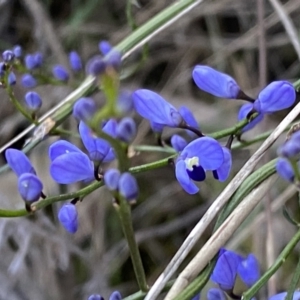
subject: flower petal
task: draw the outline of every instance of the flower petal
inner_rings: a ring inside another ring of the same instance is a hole
[[[180,155],[184,158],[188,157],[186,158],[198,157],[200,161],[199,160],[199,164],[206,170],[214,170],[220,167],[224,160],[224,156],[223,151],[221,146],[215,139],[208,137],[202,137],[193,141],[186,146]]]
[[[58,156],[57,158],[52,161],[50,168],[50,173],[53,179],[57,182],[63,184],[69,184],[77,182],[83,180],[91,180],[94,176],[94,169],[93,164],[90,160],[86,154],[82,153],[75,152],[71,152],[63,155]]]
[[[109,151],[111,147],[109,143],[103,139],[95,137],[92,131],[85,123],[81,121],[79,125],[79,132],[83,143],[86,149],[88,150],[91,160],[96,161],[103,161],[103,160],[109,152]]]
[[[213,171],[213,172],[215,179],[216,179],[222,182],[226,180],[228,177],[229,176],[232,164],[232,158],[231,153],[229,149],[225,147],[222,147],[223,152],[224,156],[224,160],[221,166],[217,169]]]
[[[239,93],[240,89],[238,85],[234,79],[230,76],[224,73],[218,71],[208,66],[197,65],[194,69],[192,74],[194,81],[198,87],[202,90],[207,92],[217,97],[219,97],[231,99],[235,99]]]
[[[257,259],[253,254],[249,254],[247,258],[242,261],[239,265],[237,270],[238,274],[242,280],[249,288],[258,280],[260,276],[259,263]]]
[[[172,127],[176,127],[183,121],[181,116],[174,106],[169,103],[163,98],[158,94],[149,90],[145,89],[141,89],[133,92],[133,100],[136,111],[143,117],[147,119],[152,122]]]
[[[288,108],[294,104],[296,97],[296,93],[294,88],[292,84],[286,81],[274,81],[267,86],[259,93],[258,98],[255,102],[254,107],[260,112],[266,113],[270,113]]]
[[[193,171],[191,171],[187,169],[187,172],[190,178],[196,181],[204,181],[206,177],[206,175],[205,170],[201,167],[203,166],[193,166]]]
[[[35,175],[30,173],[24,173],[19,177],[18,182],[18,190],[24,201],[33,202],[39,200],[43,187],[43,185],[39,178]]]
[[[292,182],[293,184],[295,176],[293,168],[291,164],[287,159],[283,158],[279,158],[276,163],[276,165],[275,167],[277,172],[280,176],[280,177],[289,182]]]
[[[84,154],[78,147],[67,141],[63,140],[59,140],[59,141],[53,143],[49,148],[49,156],[51,161],[52,161],[57,158],[57,157],[62,155],[65,154],[74,152]]]
[[[181,152],[187,145],[188,144],[186,140],[182,137],[176,134],[171,137],[171,141],[170,141],[172,146],[177,152]]]
[[[225,300],[227,299],[223,291],[217,288],[212,288],[208,290],[207,295],[207,300]]]
[[[249,103],[245,104],[240,108],[240,109],[238,113],[238,121],[243,121],[252,110],[253,108],[253,104]],[[245,132],[253,128],[259,123],[263,120],[264,115],[263,113],[259,113],[257,117],[250,121],[247,125],[243,127],[242,132]]]
[[[268,299],[270,300],[285,300],[286,296],[287,296],[287,292],[282,292],[284,293],[281,293],[274,295],[273,296]],[[299,300],[300,298],[300,291],[295,291],[293,295],[293,298],[291,299],[295,300]]]
[[[36,174],[36,173],[31,163],[26,155],[21,151],[16,149],[11,148],[6,150],[5,155],[8,164],[11,168],[16,174],[17,176],[21,176],[23,173],[27,173]]]
[[[175,174],[178,181],[185,191],[190,194],[194,194],[198,192],[199,190],[199,189],[196,185],[191,179],[188,174],[186,170],[186,165],[184,161],[185,160],[179,160],[176,164],[175,170]]]
[[[218,259],[213,272],[211,276],[211,280],[219,285],[221,289],[230,291],[234,286],[237,273],[238,266],[242,260],[241,256],[232,251],[225,251]]]
[[[60,209],[58,214],[58,218],[60,222],[67,231],[71,233],[75,233],[77,231],[78,227],[78,215],[77,210],[75,205],[71,204],[64,204]]]

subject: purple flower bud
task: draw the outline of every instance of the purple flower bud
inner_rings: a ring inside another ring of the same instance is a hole
[[[117,136],[120,140],[125,142],[127,143],[131,142],[136,135],[137,131],[136,125],[133,119],[129,117],[125,117],[127,118],[124,118],[119,122],[116,131],[117,129]]]
[[[122,300],[122,296],[121,295],[118,291],[115,291],[110,295],[109,300]]]
[[[30,110],[34,111],[38,110],[41,106],[42,105],[42,101],[38,93],[31,91],[29,92],[27,92],[25,96],[25,101],[27,106]]]
[[[115,169],[110,169],[106,171],[104,175],[104,180],[105,184],[110,191],[114,191],[118,189],[119,180],[121,175],[119,170]]]
[[[107,55],[112,49],[112,47],[108,41],[101,41],[100,43],[99,41],[98,48],[99,46],[99,50],[103,55]]]
[[[245,104],[240,108],[240,109],[238,113],[238,121],[240,121],[244,120],[253,109],[253,104],[249,103]],[[259,113],[257,117],[250,122],[245,126],[243,127],[242,132],[245,132],[253,128],[259,123],[263,120],[264,115],[263,113]]]
[[[33,54],[34,64],[35,62],[35,68],[38,68],[42,66],[43,61],[43,57],[41,53],[39,52],[37,52]]]
[[[277,154],[287,158],[292,158],[296,156],[300,153],[300,132],[295,132],[297,133],[294,133],[288,141],[287,141],[278,149]]]
[[[37,68],[37,63],[35,57],[36,56],[32,54],[28,54],[27,56],[26,54],[24,61],[25,59],[25,65],[28,70],[32,70],[36,68]]]
[[[22,151],[15,149],[10,148],[5,151],[5,157],[7,161],[7,162],[10,167],[18,177],[25,173],[27,173],[36,174],[36,173],[31,163],[28,158]]]
[[[20,58],[22,55],[22,47],[18,45],[16,45],[15,47],[14,45],[13,52],[16,58]]]
[[[106,56],[104,59],[106,63],[106,65],[111,67],[117,70],[120,68],[122,61],[122,57],[121,52],[118,51],[114,49],[112,49]]]
[[[133,100],[136,111],[143,117],[154,123],[155,123],[171,127],[177,127],[182,123],[182,118],[180,114],[175,107],[166,101],[166,100],[156,93],[146,89],[141,89],[133,92]]]
[[[30,74],[24,74],[21,79],[21,84],[26,88],[34,88],[37,84],[37,82],[35,78]]]
[[[92,294],[94,295],[89,296],[88,300],[104,300],[104,299],[101,295],[97,294]]]
[[[70,51],[69,57],[69,61],[72,69],[77,72],[82,70],[82,63],[81,59],[79,55],[76,51],[72,51],[71,53]]]
[[[14,73],[12,72],[10,72],[8,76],[8,85],[9,85],[11,86],[16,84],[16,77]]]
[[[101,56],[98,55],[91,58],[87,63],[86,68],[86,72],[91,75],[96,76],[103,74],[105,72],[106,64]]]
[[[118,97],[117,103],[117,107],[120,112],[124,114],[128,113],[134,109],[133,101],[132,97],[132,93],[128,91],[122,90],[124,91],[121,91]]]
[[[36,175],[29,173],[24,173],[19,177],[18,182],[18,190],[24,201],[29,202],[33,202],[38,201],[40,197],[42,192],[43,186],[42,182],[40,180]]]
[[[249,254],[248,257],[241,262],[238,267],[237,272],[240,277],[245,284],[250,288],[260,277],[259,263],[257,259],[253,254]]]
[[[97,109],[97,108],[96,104],[92,98],[87,98],[83,97],[85,98],[81,98],[75,102],[73,109],[73,116],[78,120],[84,121],[88,121],[91,120]]]
[[[58,214],[58,218],[60,222],[67,231],[71,233],[75,233],[77,231],[78,227],[78,215],[77,210],[75,205],[71,204],[64,204],[60,209]]]
[[[133,200],[137,200],[136,199],[138,195],[138,185],[136,180],[134,176],[127,172],[125,172],[120,177],[118,186],[119,188],[119,192],[125,199],[129,201]]]
[[[236,99],[240,91],[240,88],[236,82],[232,77],[228,75],[218,71],[208,66],[198,65],[194,68],[192,75],[195,83],[200,89],[217,97],[232,99]]]
[[[9,50],[7,50],[2,53],[2,57],[5,63],[6,62],[10,62],[14,59],[15,55],[14,55],[13,51]]]
[[[0,62],[0,77],[3,77],[5,74],[6,68],[6,64],[4,62]]]
[[[172,146],[177,152],[181,152],[187,145],[188,144],[186,140],[182,137],[176,134],[172,136],[171,140],[171,144]]]
[[[266,113],[270,113],[274,112],[288,108],[294,104],[296,97],[296,93],[293,85],[286,81],[274,81],[267,86],[259,93],[258,98],[254,103],[254,108],[259,112]]]
[[[294,177],[295,177],[293,168],[292,167],[292,166],[288,160],[284,158],[279,158],[276,163],[276,170],[279,175],[285,180],[292,183],[294,182]]]
[[[52,72],[53,76],[57,79],[61,81],[68,81],[69,77],[69,75],[66,69],[61,65],[57,65],[53,67]]]
[[[227,299],[223,291],[217,288],[212,288],[208,290],[207,295],[207,300],[225,300]]]
[[[273,296],[268,299],[270,300],[285,300],[287,295],[287,292],[282,292],[284,293],[281,293],[274,295]],[[293,295],[293,296],[292,300],[299,300],[300,298],[300,291],[295,291]]]

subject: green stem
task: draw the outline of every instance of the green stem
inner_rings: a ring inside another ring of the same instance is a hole
[[[6,90],[10,99],[10,100],[18,111],[31,123],[35,124],[36,126],[38,123],[38,122],[34,120],[30,114],[20,103],[16,98],[14,95],[13,91],[11,87],[12,86],[7,86]]]
[[[286,260],[287,258],[300,240],[300,230],[298,230],[298,231],[280,254],[274,263],[261,277],[251,288],[244,293],[242,299],[244,300],[248,300],[252,299],[255,295],[259,291],[261,287],[265,285],[265,284],[280,267]]]
[[[146,280],[145,272],[143,266],[139,250],[135,237],[134,231],[132,223],[131,212],[131,207],[124,198],[123,200],[120,196],[119,201],[119,206],[116,207],[119,217],[121,221],[123,232],[127,241],[130,252],[132,262],[138,285],[141,291],[145,292],[148,290],[148,286]]]
[[[299,256],[295,272],[294,273],[289,287],[287,295],[285,299],[286,300],[292,300],[293,298],[294,293],[297,287],[300,277],[300,258]]]

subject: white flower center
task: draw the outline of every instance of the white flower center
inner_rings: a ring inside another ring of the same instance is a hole
[[[191,157],[193,158],[189,158],[185,159],[186,168],[190,171],[193,171],[193,167],[195,166],[199,166],[199,158],[197,157]]]

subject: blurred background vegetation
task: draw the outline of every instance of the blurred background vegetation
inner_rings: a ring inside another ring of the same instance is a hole
[[[80,223],[79,231],[72,237],[58,225],[56,216],[60,203],[37,213],[32,218],[0,219],[0,299],[22,300],[27,299],[86,299],[89,294],[98,293],[106,297],[114,290],[119,290],[124,297],[138,290],[128,252],[108,191],[102,188],[89,196],[79,205]],[[136,51],[124,62],[122,87],[132,91],[139,87],[155,90],[177,107],[184,104],[194,112],[204,133],[208,133],[234,125],[238,109],[243,102],[217,99],[198,90],[191,79],[191,70],[195,64],[207,64],[233,76],[244,90],[254,97],[260,89],[259,52],[259,37],[262,28],[258,26],[257,0],[206,0],[153,39],[141,50]],[[175,1],[119,0],[71,0],[67,1],[49,0],[0,0],[0,51],[20,43],[26,53],[41,51],[49,68],[56,63],[67,65],[67,53],[72,50],[77,50],[85,61],[98,52],[98,41],[107,40],[116,45],[134,29]],[[137,204],[133,209],[133,222],[149,284],[155,281],[190,231],[226,184],[217,182],[210,176],[201,186],[201,192],[194,196],[185,194],[174,178],[174,172],[170,167],[137,175],[141,191]],[[299,217],[296,192],[292,189],[287,190],[283,181],[278,181],[268,196],[272,201],[280,201],[281,205],[272,215],[271,226],[267,227],[265,213],[267,205],[261,205],[243,225],[229,243],[229,247],[245,254],[252,252],[258,255],[263,271],[279,253],[295,232],[295,228],[282,217],[281,204],[288,200],[287,206]],[[278,15],[268,1],[264,1],[265,48],[267,55],[265,61],[267,82],[277,79],[287,79],[293,81],[300,77],[299,59]],[[28,125],[21,115],[15,111],[4,91],[0,91],[1,106],[0,113],[0,140],[3,145]],[[62,191],[49,176],[47,148],[55,139],[51,138],[32,151],[30,157],[44,183],[46,195],[55,195]],[[10,171],[0,177],[0,203],[2,208],[18,208],[24,206],[16,190],[16,178]],[[37,88],[43,99],[43,112],[47,111],[72,91],[70,86],[41,86]],[[298,252],[291,258],[277,275],[269,289],[273,293],[283,290],[289,283]],[[147,122],[135,117],[139,124],[139,132],[133,144],[156,144]],[[300,0],[280,1],[297,30],[300,23]],[[259,145],[255,145],[243,150],[233,151],[234,163],[231,178]],[[246,139],[273,128],[282,118],[286,112],[273,115],[257,128],[245,136]],[[138,153],[132,160],[132,166],[164,158],[163,153]],[[211,234],[211,226],[188,258],[191,258]],[[18,84],[14,89],[21,100],[25,90]],[[268,159],[276,157],[276,144],[268,153]],[[175,130],[166,130],[164,137],[167,141]],[[68,125],[76,131],[76,123],[71,120]],[[13,147],[20,148],[26,140],[22,140]],[[103,101],[101,94],[94,96],[99,101]],[[266,288],[260,296],[264,299],[267,293]],[[79,186],[72,186],[64,189],[73,190]]]

